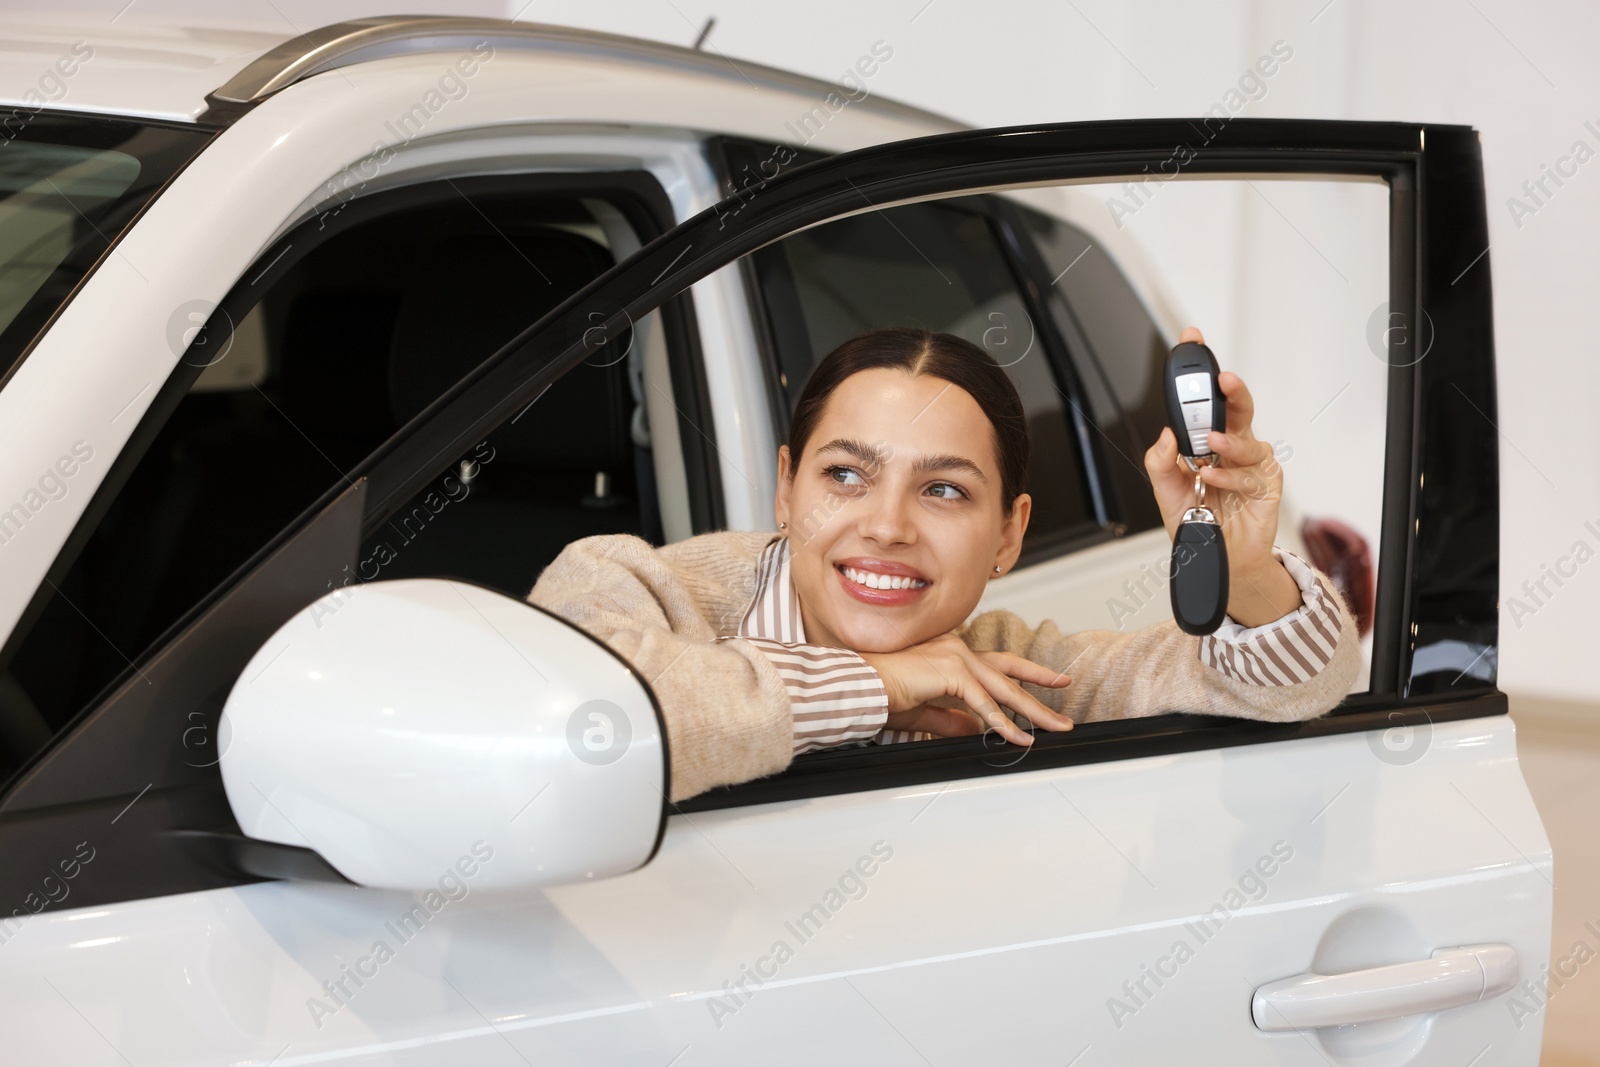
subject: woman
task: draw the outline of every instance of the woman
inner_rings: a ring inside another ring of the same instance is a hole
[[[1251,395],[1236,374],[1221,374],[1229,432],[1208,439],[1226,465],[1201,470],[1223,525],[1231,575],[1228,615],[1218,633],[1200,639],[1182,633],[1169,619],[1132,634],[1098,630],[1064,635],[1050,620],[1033,629],[1008,610],[988,611],[969,621],[988,580],[1008,572],[1018,558],[1032,505],[1024,487],[1029,449],[1024,409],[1010,379],[986,352],[952,335],[893,328],[859,335],[823,358],[807,382],[779,456],[775,512],[780,532],[709,532],[659,549],[632,535],[602,535],[573,542],[544,570],[528,598],[604,641],[633,665],[654,689],[667,724],[673,801],[784,769],[794,754],[820,747],[969,734],[991,729],[1018,746],[1034,742],[1018,720],[1055,732],[1082,722],[1180,711],[1290,722],[1319,715],[1339,703],[1360,666],[1355,621],[1325,575],[1274,545],[1283,476],[1269,446],[1253,438]],[[1193,475],[1181,466],[1173,433],[1165,428],[1144,461],[1170,536],[1193,499]],[[1203,340],[1191,326],[1180,340]]]

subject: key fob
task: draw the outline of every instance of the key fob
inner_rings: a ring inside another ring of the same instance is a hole
[[[1169,589],[1174,620],[1183,632],[1198,636],[1215,633],[1226,614],[1229,591],[1228,560],[1221,527],[1212,511],[1204,506],[1204,494],[1197,478],[1196,499],[1176,531],[1169,575]],[[1206,437],[1211,430],[1226,432],[1226,403],[1218,382],[1220,370],[1214,354],[1203,343],[1184,342],[1171,349],[1165,367],[1165,391],[1169,423],[1175,433],[1180,453],[1192,462],[1213,456]]]
[[[1174,541],[1169,586],[1173,616],[1180,630],[1188,634],[1201,636],[1213,633],[1219,628],[1226,614],[1229,594],[1229,573],[1227,556],[1220,526],[1213,520],[1191,520],[1187,518],[1178,528]],[[1203,508],[1196,510],[1211,514]]]
[[[1168,357],[1165,370],[1165,386],[1168,420],[1176,436],[1180,452],[1191,459],[1212,454],[1206,439],[1208,431],[1226,432],[1226,402],[1218,384],[1219,366],[1211,350],[1201,343],[1185,342],[1173,348]]]

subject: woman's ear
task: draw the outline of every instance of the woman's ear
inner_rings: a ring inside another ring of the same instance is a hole
[[[999,573],[991,572],[991,578],[1010,572],[1018,559],[1026,530],[1031,514],[1031,496],[1025,493],[1018,495],[1013,504],[1011,514],[1003,520],[1001,542],[997,551],[995,563],[1000,569]]]
[[[774,506],[775,521],[782,527],[788,523],[790,488],[790,453],[788,447],[785,443],[778,449],[778,467]]]

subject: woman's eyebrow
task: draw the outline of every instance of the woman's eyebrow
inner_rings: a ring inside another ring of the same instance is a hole
[[[829,453],[840,452],[850,455],[865,465],[873,467],[880,466],[894,455],[893,449],[874,446],[852,438],[838,438],[818,448],[816,453],[819,457]],[[969,474],[987,485],[988,480],[981,468],[971,460],[952,454],[922,454],[916,458],[912,465],[912,473],[923,474],[939,471],[957,471]]]

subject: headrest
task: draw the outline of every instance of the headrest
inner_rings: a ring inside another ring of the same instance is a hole
[[[583,236],[549,227],[514,232],[456,235],[437,242],[423,254],[406,286],[391,344],[388,373],[390,403],[397,424],[403,424],[510,339],[612,265],[611,255],[601,245]],[[496,454],[547,469],[613,470],[632,461],[628,425],[633,405],[627,382],[627,359],[605,368],[584,364],[565,375],[512,424],[508,423],[493,436]],[[608,362],[601,353],[593,363]]]

